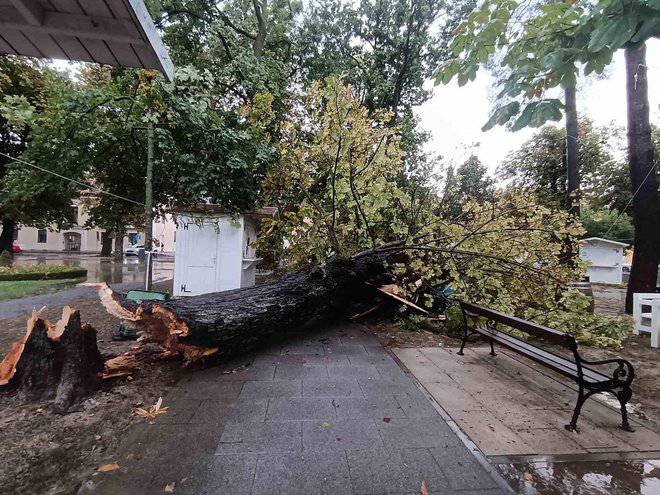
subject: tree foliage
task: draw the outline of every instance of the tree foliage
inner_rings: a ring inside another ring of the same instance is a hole
[[[477,71],[490,60],[506,69],[501,91],[498,96],[498,104],[484,127],[484,131],[496,125],[503,125],[513,119],[512,129],[517,130],[528,126],[539,127],[548,121],[558,121],[561,117],[562,103],[548,91],[559,86],[574,86],[580,70],[586,75],[593,73],[600,74],[611,61],[615,51],[629,44],[642,43],[650,37],[660,35],[660,5],[654,0],[639,0],[559,1],[536,3],[514,0],[487,0],[474,10],[458,28],[450,46],[454,57],[443,65],[437,75],[437,82],[446,83],[456,77],[460,86],[476,78]]]
[[[280,207],[281,220],[273,223],[279,227],[271,233],[277,236],[276,245],[285,239],[287,246],[279,257],[293,265],[322,262],[332,255],[348,256],[403,236],[406,232],[404,208],[408,199],[396,180],[401,168],[401,151],[396,127],[388,125],[391,115],[379,111],[370,117],[366,108],[361,106],[352,87],[336,79],[330,79],[325,83],[318,83],[311,88],[302,103],[302,108],[283,130],[281,158],[278,164],[269,175],[266,185],[269,200]]]

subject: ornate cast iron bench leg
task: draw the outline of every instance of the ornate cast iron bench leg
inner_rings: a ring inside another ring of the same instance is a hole
[[[626,405],[630,399],[632,395],[632,391],[629,386],[624,388],[615,394],[615,395],[619,401],[620,405],[622,420],[621,428],[626,431],[630,432],[634,432],[634,429],[630,425],[628,421],[628,417]]]
[[[577,402],[573,413],[572,418],[569,424],[565,425],[565,428],[570,431],[574,431],[578,432],[577,423],[582,407],[584,403],[591,394],[589,393],[585,393],[582,384],[579,384],[579,392]]]
[[[468,339],[469,333],[467,318],[467,316],[464,309],[461,307],[462,316],[464,323],[464,334],[462,342],[460,349],[457,353],[459,355],[464,355],[463,351]]]

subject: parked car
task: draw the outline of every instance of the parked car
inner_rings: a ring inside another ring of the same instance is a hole
[[[127,248],[124,253],[127,256],[140,256],[144,254],[145,250],[145,246],[142,244],[135,244],[137,245],[132,245]]]
[[[12,245],[12,252],[15,254],[23,252],[21,248],[16,241],[14,241]]]

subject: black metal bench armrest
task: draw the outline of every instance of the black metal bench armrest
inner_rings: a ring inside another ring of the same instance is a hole
[[[617,358],[594,361],[590,361],[584,359],[580,356],[580,363],[592,366],[596,365],[618,364],[617,368],[612,372],[613,381],[622,386],[629,386],[632,382],[634,378],[634,369],[631,363],[625,359]]]

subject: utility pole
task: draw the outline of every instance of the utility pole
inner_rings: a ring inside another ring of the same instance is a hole
[[[152,257],[153,213],[153,197],[152,186],[153,172],[154,130],[153,123],[150,122],[147,127],[147,162],[145,186],[145,208],[144,212],[145,228],[145,240],[144,244],[147,257],[147,261],[145,285],[145,290],[151,290],[152,284]]]

